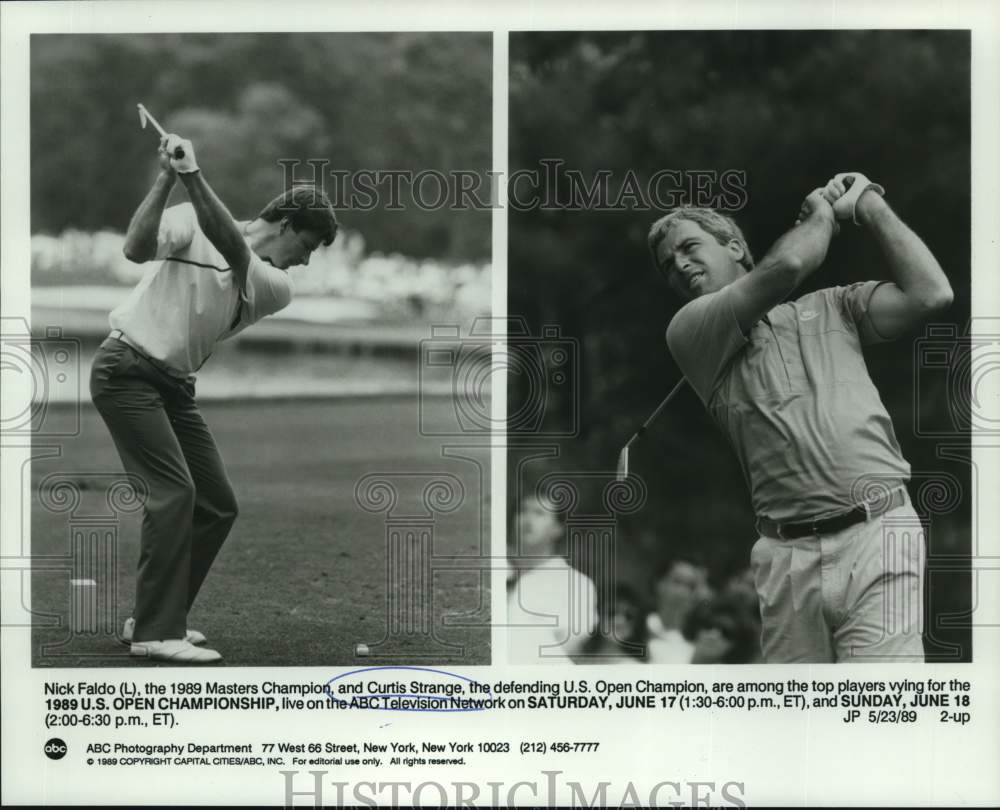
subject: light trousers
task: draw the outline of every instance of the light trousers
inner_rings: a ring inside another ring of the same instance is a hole
[[[922,639],[925,536],[918,517],[907,500],[907,504],[833,534],[785,540],[762,536],[754,545],[750,558],[761,609],[763,657],[766,663],[895,662],[924,662]]]

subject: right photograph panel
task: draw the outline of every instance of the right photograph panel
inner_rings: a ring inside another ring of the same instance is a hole
[[[977,354],[988,350],[970,317],[970,37],[967,31],[754,31],[524,32],[510,35],[508,223],[508,661],[523,664],[939,663],[972,661],[972,430],[988,428],[972,371]]]

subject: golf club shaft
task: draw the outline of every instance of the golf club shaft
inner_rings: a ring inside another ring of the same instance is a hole
[[[154,127],[161,137],[165,137],[168,135],[158,122],[141,102],[137,106],[142,114],[146,119]]]
[[[149,112],[142,103],[138,103],[137,106],[144,129],[147,120],[153,126],[162,138],[166,138],[167,134],[155,118]],[[179,146],[174,148],[173,157],[179,160],[184,158],[184,149]]]
[[[657,418],[662,411],[676,395],[685,384],[686,379],[682,377],[679,382],[675,385],[662,401],[635,433],[626,443],[625,448],[629,448],[646,430]]]

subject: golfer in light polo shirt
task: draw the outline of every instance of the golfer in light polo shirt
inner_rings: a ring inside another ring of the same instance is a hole
[[[676,293],[688,301],[670,322],[666,339],[677,364],[735,450],[750,489],[759,535],[750,560],[761,605],[763,655],[767,662],[857,662],[922,661],[922,537],[918,529],[911,541],[887,542],[882,529],[889,517],[920,525],[905,492],[911,468],[901,454],[891,420],[867,371],[861,346],[901,336],[950,304],[953,290],[929,248],[889,208],[882,188],[858,173],[844,173],[810,194],[803,204],[796,227],[780,238],[756,267],[742,233],[731,219],[707,208],[679,208],[654,223],[648,242],[656,263]],[[893,281],[871,281],[824,289],[782,303],[823,261],[839,221],[860,224],[878,243]],[[876,499],[866,499],[872,481],[881,482]]]
[[[92,399],[109,429],[126,471],[143,483],[147,493],[142,526],[134,614],[124,623],[123,636],[133,655],[177,663],[200,664],[221,660],[219,652],[205,647],[205,635],[187,627],[187,613],[237,515],[237,502],[215,442],[196,405],[194,376],[220,342],[289,304],[295,289],[286,268],[307,263],[312,250],[335,239],[338,223],[326,195],[311,186],[296,187],[276,198],[250,223],[236,223],[199,171],[191,142],[171,134],[160,143],[160,173],[131,220],[125,240],[125,255],[134,262],[157,261],[124,302],[110,314],[111,332],[95,357],[90,380]],[[163,211],[178,176],[190,201]]]

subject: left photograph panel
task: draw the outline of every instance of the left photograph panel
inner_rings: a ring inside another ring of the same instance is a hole
[[[489,535],[492,49],[490,33],[33,35],[30,43],[31,313],[4,325],[5,373],[29,375],[32,394],[29,417],[3,427],[6,435],[31,437],[31,458],[21,475],[30,490],[30,598],[22,598],[35,667],[406,665],[490,663]]]

